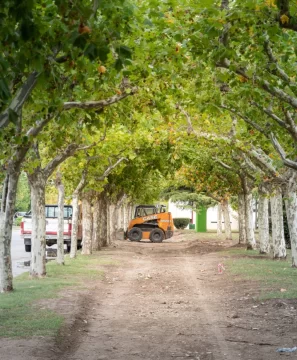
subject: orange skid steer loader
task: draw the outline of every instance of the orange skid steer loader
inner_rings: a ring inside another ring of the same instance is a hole
[[[170,212],[166,212],[166,208],[162,205],[158,207],[151,205],[141,205],[137,206],[136,205],[134,218],[130,222],[125,237],[132,241],[136,241],[138,242],[142,239],[148,239],[152,242],[157,243],[161,243],[165,239],[172,237],[173,235],[174,226],[172,216]]]

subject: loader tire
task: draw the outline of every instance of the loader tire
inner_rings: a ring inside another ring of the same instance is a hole
[[[164,239],[164,233],[161,229],[157,228],[153,230],[152,230],[150,234],[150,241],[154,243],[161,243]]]
[[[135,227],[131,229],[128,233],[128,239],[131,241],[135,241],[139,242],[142,238],[142,230],[139,228],[137,227]]]

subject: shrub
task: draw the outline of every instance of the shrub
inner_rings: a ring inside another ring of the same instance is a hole
[[[22,217],[19,217],[14,220],[14,225],[16,226],[20,226],[22,221]]]
[[[173,220],[174,224],[177,229],[185,229],[188,225],[190,223],[190,219],[188,218],[174,218]]]

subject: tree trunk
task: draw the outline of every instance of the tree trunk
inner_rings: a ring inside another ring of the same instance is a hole
[[[100,239],[100,215],[101,211],[100,206],[100,199],[98,195],[97,195],[94,200],[93,209],[93,225],[92,244],[92,249],[93,251],[97,251],[100,250],[101,246]]]
[[[58,200],[58,222],[57,243],[57,258],[56,260],[59,265],[64,265],[65,262],[64,257],[64,186],[61,182],[61,176],[59,175],[57,173],[57,178]],[[59,176],[59,180],[58,181],[58,176]]]
[[[297,207],[296,184],[296,172],[289,172],[293,175],[291,175],[289,179],[288,183],[286,187],[286,197],[285,204],[289,231],[291,247],[292,257],[292,267],[297,267]]]
[[[289,192],[287,195],[287,199],[285,202],[287,218],[288,225],[290,238],[291,247],[292,255],[292,267],[297,267],[297,198],[295,190],[294,192]]]
[[[270,245],[269,224],[269,219],[268,206],[269,202],[268,198],[266,194],[260,191],[259,192],[259,197],[258,218],[259,240],[260,250],[260,254],[265,254],[269,253],[270,249]]]
[[[1,206],[0,212],[1,211],[3,213],[5,212],[6,206],[7,196],[9,180],[9,174],[7,173],[3,183],[2,189]]]
[[[224,223],[225,237],[226,240],[232,240],[232,233],[231,229],[230,216],[228,200],[223,200],[221,205],[224,219]]]
[[[122,216],[122,204],[118,205],[117,203],[116,210],[116,217],[117,227],[117,231],[122,230],[123,228],[122,219],[123,221]]]
[[[71,245],[70,258],[75,258],[77,254],[77,242],[79,215],[79,193],[75,191],[72,195],[72,212],[73,210],[72,217],[72,226],[71,241]]]
[[[99,218],[100,216],[99,229],[99,241],[102,247],[108,246],[107,245],[107,219],[108,221],[107,214],[108,211],[107,206],[107,202],[104,191],[100,195],[100,205],[99,210],[100,208],[100,213]]]
[[[45,233],[46,229],[45,206],[45,193],[46,179],[41,172],[37,171],[33,174],[28,176],[29,181],[30,185],[31,195],[31,204],[32,226],[31,249],[31,268],[30,275],[33,277],[42,277],[46,275],[46,240]]]
[[[239,243],[241,244],[245,244],[246,242],[246,225],[245,206],[245,197],[244,193],[240,193],[238,196],[238,219],[239,239]]]
[[[123,205],[123,227],[124,231],[126,231],[128,226],[127,210],[127,206],[125,202]]]
[[[82,255],[90,255],[92,252],[92,228],[93,220],[91,202],[91,198],[89,193],[83,195],[82,202],[82,229],[83,233],[82,236],[83,240],[82,244]]]
[[[114,219],[113,214],[114,216],[114,205],[109,201],[108,200],[107,213],[107,245],[109,246],[112,242],[113,233],[114,229],[114,222],[113,224]]]
[[[8,170],[7,175],[5,180],[6,186],[5,192],[6,196],[2,200],[0,215],[0,293],[12,291],[13,289],[13,278],[12,274],[11,253],[11,238],[12,232],[13,218],[15,207],[16,196],[17,190],[17,185],[20,173],[19,168],[13,168]]]
[[[134,212],[133,214],[134,206],[132,204],[128,204],[128,225],[129,223],[134,217]]]
[[[110,240],[110,244],[114,243],[116,239],[116,233],[118,229],[117,224],[117,213],[118,215],[117,207],[115,204],[111,204],[110,207],[110,216],[111,224],[110,222],[111,227]]]
[[[220,238],[222,235],[222,207],[220,203],[218,203],[217,208],[217,234]]]
[[[86,167],[83,171],[80,181],[72,195],[72,205],[73,209],[72,222],[71,245],[70,258],[75,258],[77,253],[77,241],[79,225],[79,206],[78,201],[79,203],[79,197],[82,191],[86,184],[87,174],[87,169]]]
[[[247,250],[250,250],[255,249],[256,245],[253,222],[253,199],[252,194],[253,193],[249,192],[245,194],[245,208],[246,228],[246,229]]]
[[[259,204],[258,206],[258,201],[259,200],[255,199],[255,213],[254,228],[255,230],[258,229],[258,216],[259,218],[258,212],[259,212],[258,208]]]
[[[280,188],[277,188],[275,192],[274,196],[271,197],[271,210],[272,232],[273,254],[274,259],[286,259],[286,251],[284,234],[283,219],[283,211],[282,194]]]

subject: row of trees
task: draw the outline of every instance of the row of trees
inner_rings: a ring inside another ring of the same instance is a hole
[[[267,200],[271,197],[273,232],[273,254],[276,259],[286,257],[282,224],[282,195],[286,198],[287,214],[292,246],[293,267],[297,265],[296,134],[295,31],[294,5],[289,1],[217,1],[185,1],[182,5],[173,0],[160,3],[155,1],[86,1],[64,3],[52,0],[28,1],[8,0],[0,11],[3,19],[3,30],[0,36],[0,67],[0,139],[4,150],[0,156],[1,165],[2,197],[0,217],[0,292],[12,290],[10,242],[18,179],[22,170],[26,172],[30,185],[33,226],[31,276],[45,276],[45,226],[44,209],[46,188],[49,179],[54,179],[62,201],[64,184],[66,196],[72,196],[74,208],[74,226],[76,222],[78,198],[82,199],[85,216],[83,253],[88,254],[92,248],[99,249],[113,238],[116,228],[112,228],[110,219],[120,218],[117,213],[124,205],[122,225],[126,222],[132,204],[139,201],[147,202],[157,197],[165,178],[175,177],[176,184],[188,186],[221,204],[227,217],[227,203],[233,195],[238,197],[240,239],[247,242],[249,248],[256,247],[251,222],[252,189],[259,188],[259,206],[261,251],[267,252]],[[75,256],[75,230],[71,257]],[[93,207],[93,221],[90,214],[91,203]]]

